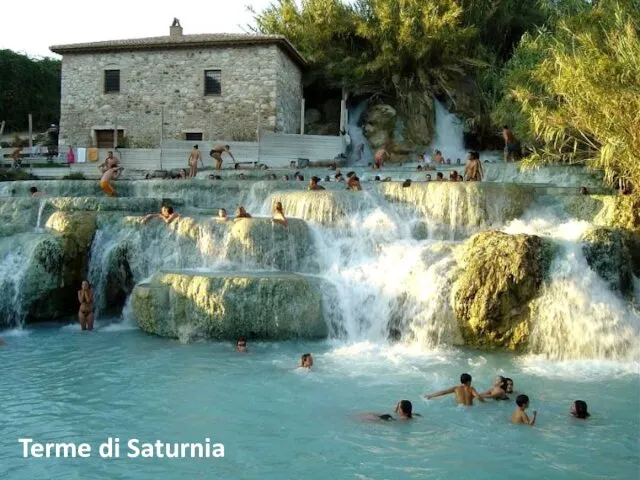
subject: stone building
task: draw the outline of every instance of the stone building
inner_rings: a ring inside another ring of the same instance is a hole
[[[52,46],[51,51],[62,55],[60,144],[112,147],[116,129],[120,145],[130,147],[158,147],[164,139],[203,140],[255,140],[258,129],[286,133],[296,133],[300,128],[302,96],[302,71],[306,61],[285,37],[271,35],[223,34],[184,35],[178,20],[174,20],[169,36],[79,44]]]

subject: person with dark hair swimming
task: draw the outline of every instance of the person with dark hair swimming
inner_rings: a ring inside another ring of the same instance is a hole
[[[505,392],[508,394],[513,394],[514,392],[514,381],[510,378],[506,377],[505,380]]]
[[[310,353],[306,353],[301,356],[301,362],[298,368],[305,368],[310,370],[312,368],[313,364],[313,358],[311,354]]]
[[[243,337],[239,337],[236,343],[236,352],[241,353],[247,353],[247,343],[245,338]]]
[[[488,390],[481,394],[483,398],[492,398],[496,400],[509,400],[509,398],[506,394],[506,381],[505,377],[501,376],[497,376],[492,387],[491,386]]]
[[[373,413],[369,414],[365,414],[360,417],[364,420],[374,421],[381,420],[385,421],[402,420],[411,420],[417,416],[422,416],[419,414],[412,412],[412,403],[408,400],[401,400],[396,404],[395,413],[399,416],[396,418],[389,414],[377,414]]]
[[[432,394],[424,395],[428,400],[453,393],[455,393],[457,403],[468,406],[473,405],[473,399],[475,398],[484,404],[484,398],[471,386],[472,378],[468,373],[463,373],[460,378],[460,385],[444,390],[436,392]]]
[[[533,426],[535,422],[537,415],[537,411],[533,411],[533,415],[531,419],[528,416],[525,411],[529,406],[529,397],[526,395],[519,395],[516,399],[516,403],[517,407],[512,416],[511,422],[515,424],[523,424]]]
[[[571,415],[577,418],[582,419],[586,419],[591,416],[588,412],[588,407],[586,402],[582,400],[577,400],[572,403],[570,410]]]

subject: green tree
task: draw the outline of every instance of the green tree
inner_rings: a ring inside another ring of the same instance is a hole
[[[29,126],[27,117],[30,112],[33,116],[34,128],[43,129],[52,123],[57,123],[59,117],[60,101],[60,80],[61,62],[50,58],[38,59],[33,59],[9,50],[0,50],[0,120],[6,120],[8,131],[24,130]]]
[[[556,162],[584,163],[604,171],[606,180],[613,185],[617,179],[632,184],[637,195],[640,184],[640,39],[638,27],[640,11],[636,2],[624,2],[600,1],[593,7],[559,21],[553,31],[545,31],[525,39],[506,67],[504,87],[506,94],[495,113],[496,117],[510,116],[532,143],[533,155],[527,160],[529,164]]]

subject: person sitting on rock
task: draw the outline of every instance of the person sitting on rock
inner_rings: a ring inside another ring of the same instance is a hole
[[[88,281],[84,280],[81,285],[81,288],[77,294],[80,305],[78,315],[78,319],[81,326],[81,330],[93,330],[94,321],[93,302],[93,291]]]
[[[309,182],[309,185],[308,190],[310,191],[314,191],[325,190],[325,188],[317,183],[321,180],[318,177],[314,176],[312,176]]]
[[[474,398],[483,403],[484,403],[484,398],[471,386],[472,378],[468,373],[463,373],[460,378],[460,385],[444,390],[433,393],[425,396],[428,400],[442,396],[454,393],[458,404],[469,406],[473,405],[473,400]]]
[[[354,175],[349,178],[349,179],[347,183],[347,189],[350,190],[357,191],[361,191],[362,189],[360,182],[360,178],[355,175]]]
[[[236,352],[243,353],[247,353],[247,343],[245,338],[243,337],[239,337],[236,343]]]
[[[488,390],[481,394],[483,398],[492,398],[495,400],[508,400],[509,398],[506,394],[506,381],[505,377],[501,376],[497,376],[492,387],[491,386]]]
[[[247,212],[243,206],[239,206],[237,209],[236,213],[236,217],[234,220],[245,218],[252,218],[252,216]]]
[[[460,176],[456,170],[453,170],[449,177],[449,180],[453,182],[457,182],[461,181],[461,177]]]
[[[441,152],[442,151],[436,150],[433,157],[433,162],[436,164],[443,164],[444,162],[444,158]]]
[[[42,197],[46,195],[44,192],[40,192],[35,186],[29,188],[32,197]]]
[[[222,208],[218,210],[218,216],[217,214],[216,220],[220,222],[227,222],[228,220],[228,216],[226,210],[227,209]]]
[[[313,358],[311,354],[310,353],[306,353],[301,356],[301,362],[298,368],[305,368],[310,370],[312,368],[313,364]]]
[[[174,210],[171,206],[163,205],[161,208],[161,214],[152,214],[148,215],[143,218],[142,223],[145,224],[151,219],[158,218],[162,220],[166,223],[169,224],[180,216],[178,213],[174,212]]]
[[[282,203],[279,201],[275,203],[274,212],[272,218],[272,223],[277,223],[282,225],[287,228],[288,224],[286,218],[284,214]]]

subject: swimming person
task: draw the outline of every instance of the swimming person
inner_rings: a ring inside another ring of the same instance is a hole
[[[282,203],[279,201],[275,204],[274,208],[274,212],[272,218],[272,223],[278,223],[284,226],[285,227],[289,226],[288,225],[286,218],[284,214]]]
[[[301,362],[298,368],[302,368],[311,369],[313,365],[313,358],[311,354],[310,353],[306,353],[301,356]]]
[[[111,183],[113,179],[117,178],[118,174],[122,168],[120,167],[113,167],[106,170],[103,174],[100,181],[100,188],[104,191],[107,196],[112,197],[118,196],[114,188]]]
[[[81,326],[81,330],[93,330],[94,319],[93,306],[93,292],[88,281],[84,280],[81,285],[81,288],[78,292],[78,300],[80,304],[78,315],[78,319]]]
[[[456,401],[459,404],[469,406],[473,405],[473,399],[476,398],[479,402],[484,402],[483,397],[471,386],[472,378],[468,373],[463,373],[460,378],[461,385],[437,392],[425,396],[428,400],[453,393],[455,393]]]
[[[425,178],[426,183],[427,182],[431,182],[432,178],[433,177],[429,174],[427,174]]]
[[[505,377],[497,376],[492,387],[491,387],[485,392],[481,394],[483,398],[492,398],[496,400],[507,400],[509,399],[506,393],[506,381]]]
[[[243,353],[247,353],[247,343],[245,338],[243,337],[239,337],[236,343],[236,352]]]
[[[243,218],[252,218],[252,216],[247,212],[243,206],[239,206],[237,209],[236,213],[236,217],[234,220],[240,219]]]
[[[586,419],[591,416],[588,412],[587,402],[581,400],[577,400],[572,403],[570,410],[571,415],[577,418],[582,419]]]
[[[505,377],[505,391],[507,394],[511,394],[514,393],[514,383],[512,379],[507,377],[506,379]]]
[[[438,172],[436,175],[436,181],[439,182],[444,182],[445,180],[442,172]]]
[[[151,219],[158,218],[162,220],[166,223],[169,224],[180,216],[171,206],[163,205],[161,208],[161,214],[149,214],[143,218],[142,223],[145,224]]]
[[[228,216],[226,210],[227,209],[222,208],[218,210],[218,214],[217,217],[215,217],[216,220],[220,222],[227,222],[228,220]]]
[[[190,169],[189,173],[188,178],[195,178],[197,174],[197,165],[199,160],[203,169],[204,166],[199,149],[198,145],[195,144],[189,156],[188,161],[188,165]]]
[[[412,414],[412,403],[408,400],[400,400],[396,405],[395,409],[395,413],[398,414],[398,420],[410,420],[414,418],[414,416],[421,416],[418,414]],[[380,420],[387,421],[391,421],[396,420],[392,415],[388,414],[380,414],[373,413],[369,414],[365,414],[361,415],[361,420],[374,421]]]
[[[215,170],[221,170],[223,161],[222,154],[227,153],[232,159],[236,163],[235,159],[231,151],[229,145],[219,146],[221,145],[217,145],[208,153],[215,161]]]
[[[402,187],[402,188],[406,188],[410,187],[412,182],[411,179],[407,179],[403,182]]]
[[[534,425],[537,415],[537,411],[533,411],[533,416],[530,420],[525,411],[529,406],[529,397],[526,395],[519,395],[516,399],[516,403],[517,407],[512,416],[511,422],[515,424],[525,424],[530,426]]]

